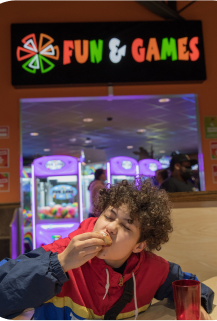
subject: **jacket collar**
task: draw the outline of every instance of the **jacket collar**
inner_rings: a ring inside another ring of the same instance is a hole
[[[106,273],[106,269],[108,269],[109,274],[110,278],[110,285],[113,286],[117,286],[119,282],[122,277],[119,273],[114,271],[110,266],[106,264],[104,260],[96,257],[95,257],[89,261],[88,262],[93,270],[98,276],[101,280],[102,278],[102,282],[104,285]],[[137,254],[133,253],[130,256],[127,261],[127,264],[124,271],[123,276],[124,276],[123,283],[124,283],[132,277],[132,271],[136,275],[138,272],[142,262],[144,260],[145,256],[145,252],[143,250],[142,252]]]

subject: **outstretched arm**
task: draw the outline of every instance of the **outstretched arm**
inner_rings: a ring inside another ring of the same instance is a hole
[[[59,254],[39,248],[24,255],[20,255],[16,260],[6,259],[0,262],[0,317],[11,319],[22,313],[26,308],[36,308],[42,305],[42,304],[60,293],[64,282],[68,281],[67,271],[77,268],[98,254],[102,247],[105,243],[102,236],[98,233],[90,232],[74,236],[66,248],[62,251],[57,247]],[[51,249],[53,244],[58,244],[59,240],[50,245],[45,246]]]
[[[174,263],[169,262],[169,272],[167,277],[165,281],[160,287],[156,293],[154,297],[158,300],[163,300],[164,298],[168,298],[174,302],[173,295],[172,282],[177,280],[186,279],[198,280],[196,276],[192,274],[188,273],[182,271],[180,266]],[[202,283],[201,284],[201,304],[204,309],[202,312],[212,313],[214,293],[209,287]],[[203,318],[204,316],[205,318],[205,313],[204,314]]]
[[[11,319],[22,313],[26,308],[34,308],[39,306],[56,295],[61,291],[64,282],[68,281],[68,276],[63,270],[58,260],[57,253],[47,252],[42,248],[39,248],[24,255],[20,255],[17,259],[5,259],[0,262],[0,317]]]

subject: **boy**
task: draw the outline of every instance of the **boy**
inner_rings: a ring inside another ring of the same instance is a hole
[[[9,307],[5,307],[6,299],[0,299],[0,316],[13,318],[27,308],[35,307],[34,319],[114,319],[126,319],[146,310],[149,306],[153,298],[160,300],[167,298],[173,299],[172,282],[178,279],[197,279],[194,275],[183,273],[178,265],[169,262],[150,252],[155,249],[159,250],[162,244],[169,240],[168,234],[172,231],[170,215],[171,208],[166,192],[153,187],[147,179],[145,182],[138,181],[132,184],[125,181],[109,188],[101,190],[96,210],[102,213],[99,218],[90,218],[82,222],[78,230],[71,233],[68,238],[62,239],[19,257],[19,262],[11,259],[0,268],[7,266],[10,272],[0,270],[0,292],[4,290],[9,301]],[[214,294],[212,290],[201,283],[201,303],[207,312],[211,313]],[[98,231],[109,233],[112,240],[112,245],[107,247]],[[202,309],[203,313],[202,317],[209,319],[208,314]],[[15,278],[9,280],[14,269]],[[19,273],[22,268],[25,272]]]

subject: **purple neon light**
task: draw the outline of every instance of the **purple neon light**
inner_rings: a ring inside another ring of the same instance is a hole
[[[205,191],[206,190],[205,187],[205,177],[204,164],[204,160],[203,155],[204,154],[200,153],[198,155],[198,161],[199,173],[201,185],[201,191]]]
[[[48,229],[63,228],[70,228],[74,226],[75,224],[76,223],[67,224],[63,224],[55,223],[57,224],[52,224],[46,225],[48,224],[42,224],[40,225],[42,229],[48,230]]]
[[[36,219],[35,214],[36,216],[35,209],[35,179],[34,164],[31,165],[32,177],[32,195],[31,193],[32,201],[32,205],[31,203],[32,209],[32,228],[33,244],[33,250],[36,249],[36,228],[35,230]]]
[[[150,164],[155,164],[157,168],[156,170],[162,169],[162,166],[160,162],[156,160],[152,159],[144,159],[139,161],[139,173],[140,175],[151,176],[155,176],[155,169],[154,171],[150,169]]]
[[[81,168],[81,164],[79,161],[78,166],[78,176],[79,192],[79,202],[80,218],[80,222],[84,221],[83,220],[83,211],[82,196],[82,180],[81,176],[82,178],[81,174],[82,176]]]
[[[144,100],[155,98],[155,99],[162,98],[162,95],[125,95],[121,96],[103,96],[83,97],[60,97],[40,98],[29,98],[21,99],[21,103],[48,102],[55,102],[62,101],[60,102],[71,101],[93,101],[112,100],[135,100],[139,99]],[[174,97],[181,97],[181,98],[185,97],[190,98],[194,98],[194,94],[186,94],[182,95],[168,95],[166,96],[171,98]]]
[[[18,257],[19,253],[19,242],[17,242],[18,240],[18,220],[19,220],[18,216],[19,210],[17,209],[15,213],[16,213],[14,219],[14,220],[11,226],[11,257],[12,259],[16,259]]]
[[[128,95],[118,96],[113,96],[109,95],[111,96],[103,96],[83,97],[60,97],[40,98],[35,98],[25,99],[21,99],[21,103],[32,103],[39,102],[37,103],[44,102],[57,102],[62,101],[60,102],[71,101],[93,101],[112,100],[130,100],[141,99],[145,100],[153,98],[156,98],[156,96],[146,95],[132,95],[126,96]]]
[[[41,157],[37,159],[36,158],[33,162],[35,169],[35,175],[36,177],[40,177],[57,176],[62,176],[77,175],[78,173],[78,162],[77,158],[69,156],[61,155],[53,155],[51,156]],[[48,168],[46,168],[46,164],[50,161],[57,161],[57,160],[62,162],[64,166],[60,169],[52,170]]]
[[[138,162],[133,158],[125,156],[118,156],[120,157],[115,157],[110,159],[110,170],[111,175],[122,175],[133,176],[137,175],[137,172],[136,167],[138,164]],[[123,168],[122,164],[126,161],[130,162],[132,163],[132,167],[128,169]]]
[[[110,164],[111,163],[107,162],[107,183],[110,184],[111,182],[111,177],[110,174],[111,176],[110,171]]]

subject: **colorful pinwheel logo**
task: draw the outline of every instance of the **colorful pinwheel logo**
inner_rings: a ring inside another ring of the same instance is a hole
[[[23,47],[18,46],[16,52],[17,60],[20,61],[28,59],[21,67],[28,72],[35,74],[37,69],[40,69],[41,73],[46,73],[51,70],[55,67],[54,63],[50,61],[50,59],[59,60],[59,46],[53,46],[54,39],[46,34],[41,33],[39,39],[39,43],[37,47],[36,37],[34,33],[28,35],[22,39]]]

